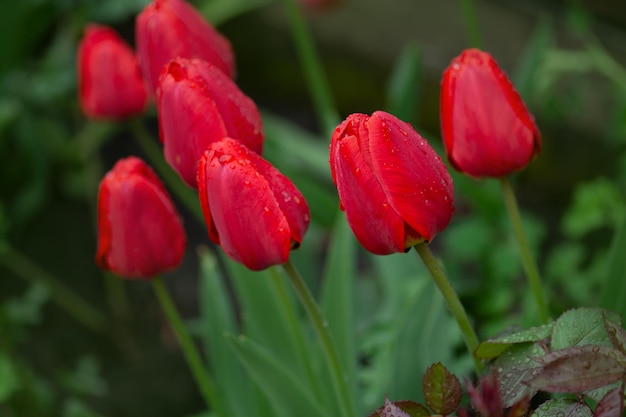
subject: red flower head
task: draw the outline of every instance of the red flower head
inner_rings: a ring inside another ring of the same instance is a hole
[[[154,172],[141,160],[135,157],[129,157],[119,161],[100,183],[98,199],[98,247],[96,257],[96,262],[100,268],[111,271],[122,277],[133,278],[149,278],[162,272],[176,268],[180,263],[184,254],[186,243],[186,238],[181,220],[166,190]]]
[[[210,144],[226,137],[235,138],[257,153],[261,153],[264,139],[260,114],[254,102],[242,93],[232,80],[227,77],[213,65],[201,60],[189,60],[180,58],[168,63],[160,79],[157,101],[161,139],[164,143],[165,159],[190,187],[196,187],[197,162]]]
[[[142,112],[147,100],[147,93],[137,59],[132,49],[110,28],[91,24],[86,27],[84,36],[78,47],[77,68],[79,84],[79,99],[82,110],[88,117],[97,118],[109,118],[118,119]]]
[[[145,77],[148,81],[152,92],[156,91],[160,74],[164,66],[171,60],[178,57],[189,58],[200,58],[213,64],[229,77],[233,78],[235,70],[235,61],[230,42],[213,28],[194,8],[183,0],[152,0],[136,18],[136,41],[142,68]]]
[[[364,114],[352,114],[338,126],[333,135],[330,147],[330,162],[332,177],[337,187],[342,208],[357,239],[368,251],[381,255],[404,251],[422,241],[429,241],[447,226],[453,213],[453,186],[451,178],[441,159],[421,136],[408,124],[385,112],[377,111],[371,117]]]
[[[522,100],[505,74],[489,54],[476,49],[468,49],[452,61],[451,65],[444,72],[441,89],[441,118],[442,132],[449,161],[458,170],[474,177],[501,177],[524,168],[539,151],[541,146],[540,134],[532,116],[528,111]]]
[[[220,245],[228,256],[252,270],[262,270],[270,266],[285,263],[289,257],[290,250],[299,246],[308,227],[310,216],[308,205],[302,195],[292,182],[268,162],[239,142],[230,138],[225,138],[220,141],[212,144],[200,160],[198,170],[199,197],[211,240]]]

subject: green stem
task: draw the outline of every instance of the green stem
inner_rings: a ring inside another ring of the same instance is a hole
[[[539,273],[526,236],[523,228],[518,206],[511,182],[509,178],[505,177],[500,180],[504,200],[516,238],[518,242],[523,266],[536,302],[539,316],[542,323],[547,323],[550,319],[547,305]]]
[[[445,273],[434,256],[426,243],[422,242],[414,246],[416,251],[429,271],[446,302],[461,331],[468,351],[473,358],[476,370],[479,375],[482,371],[482,363],[474,355],[479,343],[478,338],[472,326],[464,308],[449,281]]]
[[[295,340],[300,354],[301,360],[304,364],[310,380],[315,391],[314,394],[318,400],[322,400],[320,388],[317,383],[317,379],[314,374],[309,355],[308,355],[302,332],[302,327],[300,326],[286,288],[283,283],[282,278],[276,268],[270,268],[270,272],[275,289],[286,313],[289,324],[292,327],[292,331],[295,336]]]
[[[155,292],[163,310],[175,333],[178,339],[187,362],[191,370],[197,386],[207,405],[210,409],[214,410],[217,415],[225,417],[224,409],[216,392],[215,384],[212,380],[208,371],[203,364],[199,353],[184,325],[180,316],[161,278],[157,275],[152,281]]]
[[[329,85],[324,72],[310,32],[295,0],[283,0],[285,6],[287,10],[289,23],[301,64],[309,89],[318,118],[329,141],[333,131],[339,122],[339,117],[334,105]]]
[[[205,220],[202,211],[200,207],[197,193],[186,185],[167,163],[164,158],[162,149],[155,141],[151,134],[147,131],[141,120],[132,119],[129,124],[135,138],[144,153],[152,166],[159,174],[168,187],[198,220],[203,224]]]
[[[46,289],[51,299],[79,322],[89,328],[95,331],[100,332],[105,329],[107,320],[105,316],[59,280],[34,263],[28,258],[16,250],[7,245],[1,248],[0,253],[0,262],[13,272],[18,276],[32,283],[37,283],[43,285]]]
[[[477,16],[473,0],[461,0],[461,5],[463,10],[463,14],[465,22],[465,27],[466,33],[468,37],[470,45],[475,48],[482,48],[482,43]]]
[[[341,408],[342,416],[347,417],[353,417],[356,415],[350,400],[347,382],[348,377],[343,370],[340,363],[338,354],[329,331],[327,322],[325,321],[317,304],[308,288],[292,262],[289,260],[283,266],[288,276],[314,327],[322,347],[329,370],[331,374],[334,391],[337,397],[338,402]]]

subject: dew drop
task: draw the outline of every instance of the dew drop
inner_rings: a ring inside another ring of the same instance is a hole
[[[269,207],[265,206],[264,209],[265,214],[270,214],[271,211],[270,211]]]
[[[251,187],[251,182],[249,180],[245,180],[244,183],[246,186]]]
[[[301,202],[300,198],[296,196],[293,197],[293,198],[296,204],[300,204]]]
[[[225,155],[221,155],[218,159],[220,163],[225,164],[230,162],[235,158],[231,155],[229,155],[223,154]]]

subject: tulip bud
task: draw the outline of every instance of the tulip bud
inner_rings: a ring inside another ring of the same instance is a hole
[[[200,160],[198,168],[198,189],[201,204],[211,240],[220,245],[228,256],[252,270],[262,270],[271,266],[287,262],[291,248],[298,248],[309,225],[310,217],[309,208],[303,196],[291,181],[268,162],[236,140],[226,138],[218,142],[213,143]]]
[[[540,150],[541,144],[540,134],[532,116],[504,72],[489,54],[476,49],[469,49],[453,60],[444,73],[441,88],[441,105],[440,109],[442,132],[448,159],[455,169],[475,177],[502,177],[525,167]]]
[[[79,87],[79,100],[82,110],[88,117],[97,118],[109,118],[117,119],[143,112],[147,99],[147,93],[137,59],[133,51],[117,34],[112,28],[91,24],[86,27],[84,36],[78,47],[77,68]]]
[[[352,114],[335,129],[330,147],[330,162],[332,177],[339,194],[341,209],[345,211],[349,225],[360,243],[370,252],[381,255],[405,251],[421,241],[430,241],[447,226],[454,211],[453,202],[453,185],[451,177],[441,159],[424,139],[410,125],[385,112],[377,111],[371,117],[364,114]]]
[[[98,198],[98,243],[96,262],[100,268],[111,271],[120,276],[128,278],[150,278],[159,273],[174,269],[180,264],[185,250],[186,238],[181,220],[165,188],[151,168],[141,160],[135,157],[128,157],[117,162],[111,171],[107,173],[100,184]]]
[[[225,73],[228,77],[233,78],[235,71],[235,61],[230,42],[212,27],[193,7],[183,0],[152,0],[136,18],[136,41],[142,69],[145,77],[148,81],[151,91],[155,92],[158,85],[158,80],[164,66],[171,60],[178,57],[187,58],[199,58],[211,63]]]
[[[161,140],[164,144],[165,159],[190,187],[197,187],[197,162],[210,144],[228,136],[236,139],[257,153],[261,153],[264,139],[261,118],[257,108],[253,101],[242,93],[233,81],[212,65],[202,60],[189,60],[179,58],[169,63],[161,76],[158,92],[157,101]]]

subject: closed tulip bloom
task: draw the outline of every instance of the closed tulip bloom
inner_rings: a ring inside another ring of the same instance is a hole
[[[440,109],[442,132],[448,159],[455,169],[474,177],[501,177],[523,168],[539,153],[541,145],[540,134],[533,117],[529,112],[515,88],[490,54],[476,49],[468,49],[452,61],[444,73],[441,88],[441,105]]]
[[[128,157],[117,162],[111,171],[107,173],[100,184],[98,198],[98,243],[96,262],[100,268],[111,271],[120,276],[128,278],[150,278],[162,272],[174,269],[180,264],[184,254],[186,243],[186,238],[181,220],[165,188],[151,168],[141,160],[135,157]]]
[[[158,91],[157,102],[161,139],[164,144],[165,159],[189,186],[196,188],[197,162],[210,144],[226,137],[235,138],[257,153],[261,153],[264,139],[260,114],[254,102],[240,91],[235,83],[214,66],[202,60],[191,60],[179,58],[169,63],[162,74]]]
[[[431,240],[448,225],[454,211],[453,202],[453,182],[441,159],[424,139],[408,124],[385,112],[378,111],[369,116],[362,114],[352,114],[335,129],[330,147],[330,164],[333,181],[337,187],[340,200],[340,206],[345,212],[349,225],[360,243],[370,252],[381,255],[405,251],[418,243]]]
[[[147,92],[137,58],[133,50],[117,34],[113,29],[95,24],[89,24],[78,47],[77,70],[79,89],[79,101],[84,114],[92,118],[118,119],[127,117],[142,112],[146,104],[147,98]]]
[[[209,62],[224,72],[227,76],[233,78],[235,71],[235,61],[233,52],[229,41],[218,32],[189,4],[183,0],[152,0],[136,18],[136,38],[137,46],[143,73],[154,93],[158,85],[158,80],[164,66],[171,60],[178,57],[189,58],[199,58]]]
[[[268,162],[236,140],[226,138],[211,145],[200,160],[198,174],[199,197],[211,240],[220,245],[228,256],[252,270],[262,270],[271,266],[287,262],[291,248],[298,248],[309,225],[310,217],[309,208],[303,196],[293,183]]]

